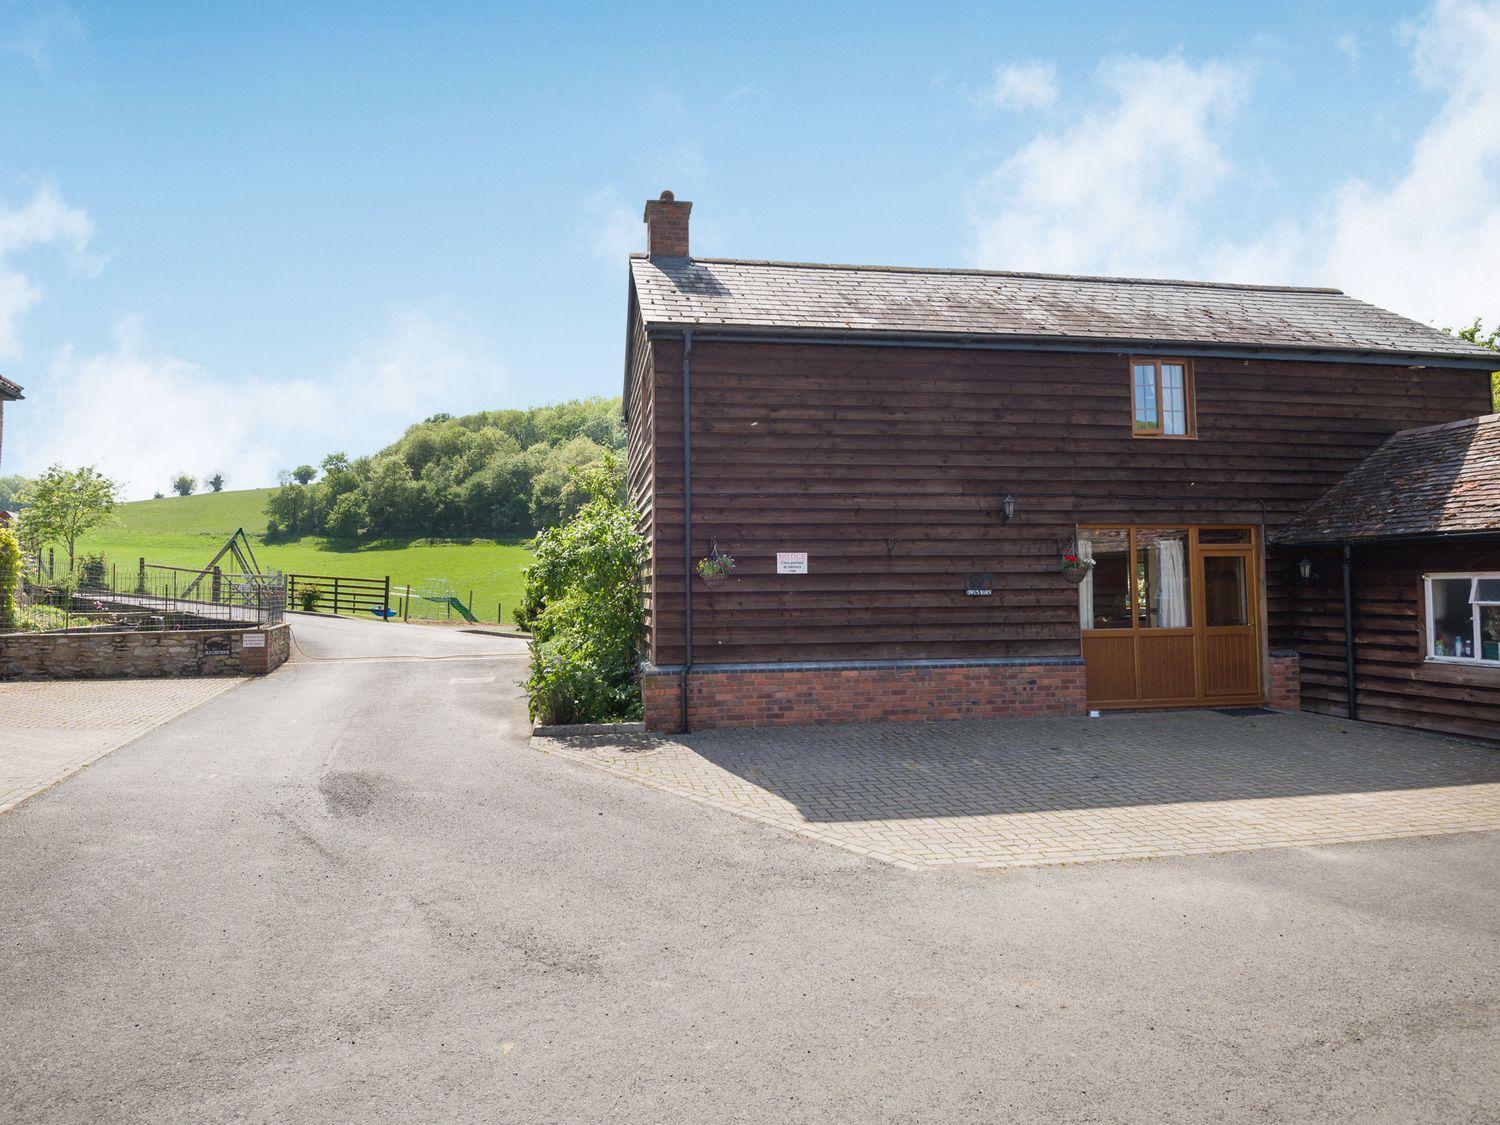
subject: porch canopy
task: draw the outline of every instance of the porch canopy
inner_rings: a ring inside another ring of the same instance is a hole
[[[1500,536],[1500,413],[1450,423],[1406,430],[1393,435],[1339,482],[1272,537],[1273,545],[1338,545],[1357,542]]]

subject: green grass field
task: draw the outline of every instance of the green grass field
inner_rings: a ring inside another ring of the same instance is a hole
[[[388,541],[351,547],[312,537],[284,543],[265,544],[265,503],[271,488],[133,502],[118,507],[115,523],[98,530],[79,543],[80,552],[102,551],[121,572],[133,571],[141,557],[154,564],[205,567],[235,529],[244,527],[262,568],[292,573],[371,578],[390,576],[393,586],[419,586],[428,579],[447,579],[458,597],[466,602],[473,591],[472,611],[481,621],[496,622],[497,607],[503,606],[503,620],[511,623],[522,591],[522,568],[529,564],[532,554],[517,542]]]

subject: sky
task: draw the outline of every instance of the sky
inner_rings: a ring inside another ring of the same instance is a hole
[[[510,3],[61,3],[0,0],[0,373],[27,389],[6,411],[3,473],[33,473],[52,463],[99,465],[137,499],[167,488],[173,474],[224,472],[232,489],[273,484],[278,471],[334,452],[373,453],[421,418],[620,392],[628,253],[645,248],[641,204],[667,187],[693,203],[692,250],[700,256],[1009,269],[1330,285],[1439,327],[1500,318],[1500,1],[1175,3]]]

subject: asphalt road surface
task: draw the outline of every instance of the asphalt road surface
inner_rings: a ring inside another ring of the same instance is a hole
[[[1500,834],[1001,872],[907,872],[528,750],[520,641],[430,629],[296,618],[297,662],[213,699],[0,818],[0,1118],[9,1121],[822,1121],[1495,1121],[1500,1109]]]

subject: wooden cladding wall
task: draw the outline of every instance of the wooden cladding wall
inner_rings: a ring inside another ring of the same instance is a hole
[[[729,581],[712,590],[694,576],[694,661],[703,662],[1078,656],[1077,591],[1058,574],[1058,557],[1079,523],[1280,525],[1398,429],[1470,416],[1487,408],[1487,377],[1471,372],[1379,366],[1197,358],[1198,440],[1134,441],[1127,356],[729,342],[695,337],[692,356],[694,560],[716,543],[738,563]],[[652,659],[662,665],[683,660],[681,340],[665,336],[651,342],[654,364]],[[806,551],[807,575],[777,575],[776,553]],[[1286,632],[1285,591],[1271,593],[1272,645]],[[992,596],[966,596],[965,574],[992,574]],[[1002,497],[1016,496],[1015,520],[1001,520]]]
[[[1500,740],[1500,668],[1427,662],[1424,573],[1500,569],[1500,543],[1481,543],[1355,546],[1352,554],[1357,718]],[[1301,659],[1302,709],[1327,714],[1345,716],[1347,701],[1341,558],[1339,552],[1286,550],[1278,553],[1271,566],[1289,576],[1300,558],[1313,560],[1316,574],[1312,582],[1288,581],[1291,637]]]
[[[651,348],[639,318],[632,315],[630,329],[632,338],[628,356],[629,366],[624,407],[627,420],[627,457],[626,476],[627,494],[638,511],[637,527],[648,544],[648,563],[643,585],[644,589],[650,656],[654,658],[655,631],[650,624],[655,601],[655,568],[652,561],[658,557],[654,528],[655,462],[652,439],[656,429],[655,408],[655,379],[648,376],[652,369]]]

